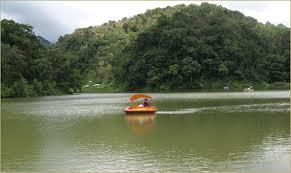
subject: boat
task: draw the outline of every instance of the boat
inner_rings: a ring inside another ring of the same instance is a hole
[[[146,107],[131,106],[124,109],[124,111],[125,113],[130,114],[138,114],[138,113],[142,114],[149,113],[151,114],[156,112],[157,110],[157,108],[153,106],[147,107]]]
[[[130,106],[124,109],[124,112],[127,114],[152,114],[156,112],[157,110],[157,108],[153,106],[146,106],[146,107],[142,105],[136,105],[134,106]],[[131,96],[129,100],[132,102],[138,99],[153,99],[152,97],[144,94],[136,94],[132,96]]]

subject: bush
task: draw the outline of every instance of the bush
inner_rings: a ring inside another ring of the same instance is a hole
[[[57,90],[56,87],[56,83],[54,82],[44,81],[43,84],[43,95],[55,95],[59,93],[61,92]]]
[[[37,94],[35,91],[34,93],[33,86],[29,85],[27,81],[26,80],[22,78],[20,81],[15,82],[12,86],[12,90],[13,92],[12,97],[23,97],[32,96],[36,96]]]
[[[3,98],[12,97],[13,95],[13,90],[10,88],[2,84],[1,87],[1,98]]]
[[[34,78],[33,85],[32,83],[34,91],[39,95],[44,95],[43,93],[44,89],[43,91],[43,86],[41,82],[40,82],[35,79]]]
[[[169,90],[169,86],[165,85],[167,84],[163,84],[159,86],[159,89],[162,90]]]
[[[289,91],[290,87],[290,83],[278,82],[277,82],[270,84],[270,85],[268,89],[282,89],[283,90],[288,89]]]

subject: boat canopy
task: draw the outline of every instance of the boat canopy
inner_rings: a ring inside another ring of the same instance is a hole
[[[131,95],[130,100],[131,102],[135,101],[137,99],[141,98],[145,98],[152,99],[152,97],[148,95],[142,94],[136,94],[132,96]]]

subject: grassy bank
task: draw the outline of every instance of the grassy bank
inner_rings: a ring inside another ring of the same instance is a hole
[[[228,82],[220,81],[212,81],[208,82],[204,82],[202,85],[204,86],[200,88],[203,90],[205,89],[208,90],[224,90],[224,87],[229,87],[229,90],[234,91],[242,91],[246,88],[252,86],[254,87],[254,90],[289,90],[290,88],[290,83],[280,82],[276,82],[271,84],[264,82],[259,82],[241,81],[232,81]]]
[[[83,87],[82,89],[82,93],[106,93],[119,92],[119,90],[108,87],[106,88],[102,88],[90,87],[86,87],[88,88]]]

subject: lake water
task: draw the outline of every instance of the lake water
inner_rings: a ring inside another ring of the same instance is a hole
[[[155,115],[139,115],[125,116],[122,109],[129,105],[128,98],[133,94],[127,93],[105,94],[85,94],[65,96],[54,96],[31,98],[9,99],[2,99],[1,120],[1,157],[2,171],[47,172],[131,172],[243,172],[286,173],[290,172],[290,110],[289,91],[266,91],[253,93],[233,92],[209,93],[155,93],[151,94],[155,99],[154,105],[159,109]]]

